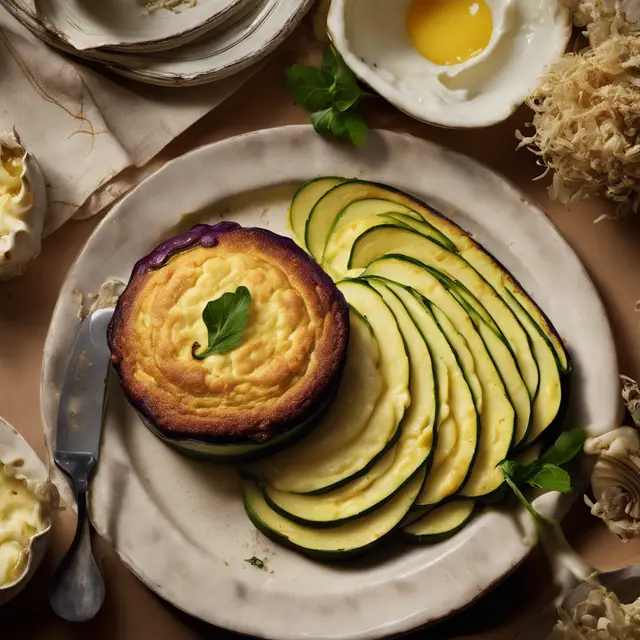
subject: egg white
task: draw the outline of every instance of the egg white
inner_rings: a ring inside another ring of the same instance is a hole
[[[485,0],[492,13],[493,28],[489,44],[480,54],[458,65],[444,66],[433,63],[419,53],[407,35],[406,16],[411,0],[334,0],[329,16],[329,31],[335,45],[356,74],[396,106],[421,120],[452,127],[472,127],[485,126],[506,119],[535,87],[546,66],[562,55],[571,32],[570,13],[555,0]]]

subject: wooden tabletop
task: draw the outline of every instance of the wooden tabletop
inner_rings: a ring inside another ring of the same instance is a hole
[[[524,108],[503,124],[483,130],[445,130],[415,122],[380,100],[372,100],[364,112],[371,126],[410,133],[472,156],[507,177],[547,213],[583,261],[603,299],[611,320],[622,372],[640,380],[640,314],[635,307],[640,298],[640,214],[634,219],[593,221],[603,213],[612,213],[609,206],[602,203],[579,203],[568,208],[548,200],[545,181],[532,182],[540,172],[532,153],[516,150],[515,129],[522,128],[530,114]],[[199,638],[229,638],[233,634],[198,622],[159,599],[131,574],[102,540],[95,539],[96,553],[105,575],[107,593],[104,608],[93,622],[77,626],[57,619],[48,608],[46,593],[52,571],[70,543],[76,521],[70,509],[57,518],[52,548],[40,572],[21,596],[0,611],[0,639],[5,640],[78,640],[90,637],[99,640],[189,640]],[[52,311],[66,272],[97,223],[99,216],[82,222],[70,222],[45,241],[41,255],[22,277],[0,285],[0,415],[13,424],[45,459],[39,404],[40,368],[44,342]],[[191,148],[252,130],[308,121],[308,115],[295,106],[283,86],[283,69],[294,61],[290,48],[284,48],[236,95],[177,140],[163,153],[162,161],[181,154]],[[552,595],[553,589],[544,556],[537,549],[512,576],[468,610],[436,626],[428,637],[435,639],[465,638],[499,640],[511,638]],[[591,515],[579,498],[564,524],[570,541],[586,560],[600,568],[612,568],[640,559],[640,541],[624,545]]]

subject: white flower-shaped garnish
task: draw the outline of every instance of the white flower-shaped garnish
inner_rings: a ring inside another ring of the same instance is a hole
[[[40,253],[43,224],[47,209],[46,190],[44,179],[35,158],[27,152],[15,130],[10,133],[0,134],[0,280],[7,279],[21,274],[29,261]]]
[[[603,520],[610,530],[625,541],[640,535],[640,392],[637,383],[623,375],[623,397],[634,422],[634,427],[624,426],[598,437],[590,438],[585,444],[585,453],[599,456],[591,475],[592,490],[595,498],[595,503],[585,496],[585,501],[591,509],[591,513]]]

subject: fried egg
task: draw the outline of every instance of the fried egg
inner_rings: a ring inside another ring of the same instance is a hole
[[[489,125],[507,118],[535,87],[546,66],[562,55],[571,32],[570,13],[555,0],[333,0],[328,23],[331,38],[346,62],[358,76],[400,109],[421,120],[450,127],[476,127]]]

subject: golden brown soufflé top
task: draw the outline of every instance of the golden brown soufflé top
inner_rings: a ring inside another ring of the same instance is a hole
[[[224,222],[214,226],[200,225],[166,242],[136,264],[127,288],[120,297],[108,334],[113,361],[124,390],[134,407],[165,436],[225,443],[264,442],[310,418],[329,397],[338,384],[345,360],[349,329],[348,308],[341,293],[319,266],[289,239],[260,228],[244,228],[234,223]],[[242,335],[242,343],[233,350],[198,360],[191,355],[194,342],[207,345],[207,329],[201,315],[207,303],[240,286],[248,287],[251,297],[249,319]]]

